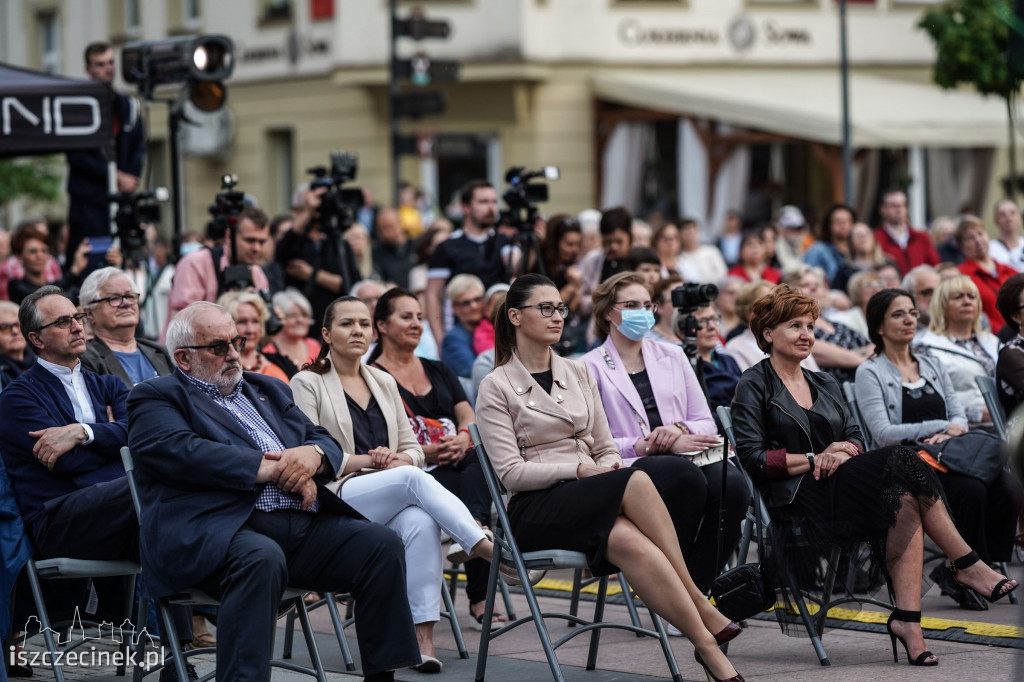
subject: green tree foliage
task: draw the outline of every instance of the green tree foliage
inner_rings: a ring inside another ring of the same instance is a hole
[[[60,175],[57,169],[58,164],[55,157],[43,157],[29,160],[25,159],[0,160],[0,209],[8,202],[20,198],[27,198],[48,201],[56,201],[61,196]]]
[[[933,71],[933,81],[944,89],[954,88],[961,84],[970,84],[982,95],[996,95],[1008,100],[1016,93],[1021,83],[1020,75],[1014,72],[1007,60],[1011,21],[1014,17],[1010,0],[952,0],[944,5],[927,11],[918,25],[931,37],[936,49],[936,60]]]

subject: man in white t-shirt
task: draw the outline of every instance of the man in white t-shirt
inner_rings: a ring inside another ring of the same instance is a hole
[[[1005,199],[996,203],[994,210],[994,219],[999,231],[999,237],[990,240],[989,251],[990,257],[996,261],[1020,271],[1024,271],[1024,238],[1022,238],[1022,221],[1020,211],[1013,200]]]

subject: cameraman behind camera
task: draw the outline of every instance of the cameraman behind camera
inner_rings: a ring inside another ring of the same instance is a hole
[[[221,274],[233,264],[233,253],[235,264],[248,267],[253,289],[266,291],[269,287],[267,278],[259,264],[264,260],[265,248],[270,237],[269,222],[265,213],[258,208],[247,206],[238,213],[238,221],[233,231],[229,231],[217,264],[214,263],[214,251],[210,249],[200,249],[181,259],[177,264],[168,302],[168,320],[180,310],[197,301],[215,301],[221,293]]]
[[[295,288],[304,294],[313,308],[310,335],[317,339],[324,314],[330,302],[344,293],[360,279],[358,266],[352,250],[338,233],[333,234],[328,230],[320,216],[321,201],[328,188],[321,186],[303,192],[303,209],[296,211],[294,228],[282,236],[277,245],[275,259],[283,269],[285,286]]]

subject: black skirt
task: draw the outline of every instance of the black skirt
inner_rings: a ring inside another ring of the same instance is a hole
[[[594,576],[612,575],[620,570],[605,557],[608,537],[618,516],[626,485],[631,475],[637,471],[627,467],[582,479],[562,482],[548,489],[515,493],[509,502],[508,513],[512,532],[522,552],[557,549],[581,552],[586,555],[589,568]]]

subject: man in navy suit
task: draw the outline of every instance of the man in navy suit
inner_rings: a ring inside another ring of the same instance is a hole
[[[25,523],[40,558],[56,557],[139,561],[139,526],[120,456],[120,448],[127,444],[127,388],[119,378],[83,371],[79,358],[85,351],[84,317],[58,286],[44,286],[25,298],[19,310],[19,324],[28,344],[36,351],[39,360],[0,393],[0,431],[5,435],[1,453]],[[177,608],[173,613],[182,642],[192,641],[189,609]],[[173,666],[161,672],[161,680],[173,677]],[[189,677],[195,679],[194,669],[188,669]]]
[[[136,465],[142,508],[141,560],[147,584],[158,597],[196,586],[220,600],[217,637],[218,680],[270,680],[269,656],[278,603],[285,587],[354,593],[362,663],[367,679],[393,679],[393,669],[421,662],[405,589],[403,547],[397,535],[384,526],[367,521],[313,478],[333,479],[343,457],[338,445],[323,428],[315,425],[294,405],[287,385],[272,377],[242,372],[239,352],[245,344],[228,312],[211,302],[195,302],[178,313],[167,326],[167,346],[178,371],[134,386],[128,399],[129,441]]]

